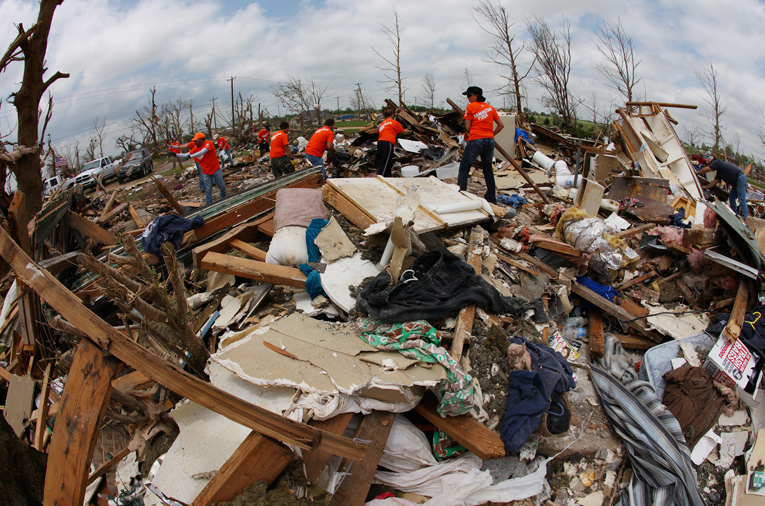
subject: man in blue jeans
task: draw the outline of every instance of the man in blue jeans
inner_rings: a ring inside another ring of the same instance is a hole
[[[206,140],[203,133],[199,132],[194,135],[192,141],[198,150],[185,154],[178,154],[177,156],[182,159],[191,158],[198,163],[201,168],[205,183],[206,205],[212,204],[212,187],[213,183],[220,189],[220,198],[224,199],[226,195],[225,183],[219,161],[216,155],[215,146],[212,141]]]
[[[702,188],[709,189],[717,185],[721,180],[725,182],[729,185],[729,203],[731,208],[745,220],[748,215],[748,211],[746,199],[747,183],[747,178],[741,169],[732,163],[712,157],[707,159],[706,165],[699,170],[697,174],[701,175],[711,171],[716,171],[715,179]],[[736,207],[736,200],[738,200],[739,208]]]
[[[464,117],[466,128],[469,133],[467,143],[459,166],[458,181],[460,191],[466,191],[469,170],[480,154],[481,160],[481,165],[487,189],[484,197],[487,201],[496,204],[496,189],[492,164],[495,141],[493,137],[505,127],[495,109],[485,102],[481,87],[471,86],[462,94],[467,96],[470,103],[466,108]]]

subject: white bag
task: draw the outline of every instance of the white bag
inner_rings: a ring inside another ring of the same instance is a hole
[[[299,226],[287,226],[281,228],[275,232],[266,255],[266,262],[269,263],[290,266],[295,266],[309,262],[306,240],[306,228]]]

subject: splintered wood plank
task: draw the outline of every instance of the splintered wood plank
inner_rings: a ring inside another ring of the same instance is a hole
[[[613,334],[622,344],[623,347],[631,349],[647,350],[657,345],[657,343],[649,339],[639,336],[635,336],[627,334]]]
[[[201,260],[208,252],[213,251],[219,253],[226,253],[231,247],[230,242],[235,239],[246,243],[256,241],[263,234],[257,229],[260,224],[273,218],[274,213],[272,212],[261,218],[250,223],[240,225],[230,230],[217,239],[208,242],[193,249],[192,253],[194,264],[198,267]]]
[[[231,501],[241,494],[243,490],[257,481],[264,481],[270,485],[294,458],[291,450],[282,444],[253,431],[245,439],[231,456],[218,471],[216,475],[205,487],[193,501],[192,506],[208,506],[215,502]]]
[[[306,275],[296,268],[273,264],[251,259],[241,258],[209,251],[199,265],[201,269],[225,273],[274,284],[301,288],[305,288]]]
[[[730,341],[736,341],[740,334],[742,326],[744,322],[749,296],[748,283],[743,280],[740,281],[734,302],[728,322],[722,333]]]
[[[427,393],[416,407],[415,410],[430,422],[483,460],[505,457],[505,446],[499,435],[468,415],[441,417],[437,411],[437,398],[431,393]]]
[[[182,205],[175,198],[170,191],[166,188],[162,182],[158,180],[155,176],[151,176],[151,179],[155,184],[160,193],[164,196],[179,215],[183,215],[186,211]]]
[[[312,451],[303,451],[303,458],[305,467],[306,477],[310,482],[314,482],[319,477],[332,455],[326,452],[318,450]],[[311,420],[310,425],[333,434],[342,435],[347,427],[354,413],[344,413],[323,421],[317,420]]]
[[[131,206],[127,203],[122,203],[118,205],[108,213],[102,216],[100,216],[97,222],[99,224],[104,224],[111,220],[115,216],[119,214]]]
[[[593,307],[588,310],[589,336],[590,354],[595,357],[601,357],[605,354],[604,328],[602,314],[600,309]]]
[[[377,223],[377,219],[369,213],[362,207],[355,203],[338,189],[328,184],[323,187],[323,197],[326,203],[333,207],[350,221],[363,230],[367,228],[371,225]]]
[[[463,349],[465,342],[470,340],[475,314],[475,303],[460,310],[454,332],[453,343],[450,352],[451,356],[456,362],[460,363]],[[469,241],[467,263],[473,267],[477,275],[480,276],[482,271],[482,261],[481,252],[483,245],[483,229],[479,227],[473,227]]]
[[[274,233],[274,223],[273,219],[264,221],[257,226],[257,230],[268,236],[273,237]]]
[[[103,209],[101,215],[99,219],[99,221],[101,217],[105,215],[109,212],[116,201],[117,196],[117,192],[116,190],[111,193],[111,194],[109,199]]]
[[[74,212],[70,211],[69,219],[70,225],[73,229],[77,230],[87,237],[93,239],[101,244],[109,246],[116,244],[117,240],[115,235],[108,231],[100,227],[88,219]]]
[[[39,451],[43,451],[45,430],[49,409],[49,405],[48,401],[50,389],[50,378],[52,367],[52,363],[48,363],[45,372],[40,395],[40,402],[39,415],[36,427],[34,441],[34,447]]]
[[[145,226],[143,222],[134,207],[133,207],[131,203],[128,208],[129,209],[129,213],[134,222],[136,226],[140,229],[144,228]]]
[[[375,473],[387,441],[396,413],[375,411],[363,418],[356,433],[355,438],[370,441],[366,456],[361,461],[349,462],[344,462],[340,469],[348,473],[337,489],[329,502],[329,506],[360,506],[364,504]]]
[[[265,435],[303,449],[321,449],[346,458],[362,459],[366,451],[366,445],[341,436],[337,436],[294,421],[249,403],[187,373],[135,343],[84,306],[80,300],[49,273],[35,264],[11,238],[4,229],[0,226],[0,254],[15,272],[17,279],[26,283],[61,316],[86,334],[88,338],[126,364],[180,395],[238,423]]]
[[[228,243],[231,247],[240,251],[246,254],[252,258],[259,261],[266,261],[266,252],[258,248],[238,239],[233,239]]]
[[[92,343],[83,339],[80,343],[71,366],[62,396],[62,408],[57,416],[49,451],[46,471],[43,504],[47,506],[80,506],[83,502],[89,469],[97,436],[111,393],[111,380],[121,367],[121,363]]]

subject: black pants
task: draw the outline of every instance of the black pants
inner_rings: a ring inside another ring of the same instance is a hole
[[[377,145],[379,162],[379,167],[376,175],[381,175],[384,177],[391,177],[391,169],[393,161],[394,144],[388,141],[378,141]]]

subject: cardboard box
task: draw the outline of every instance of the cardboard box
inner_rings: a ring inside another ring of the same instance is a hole
[[[712,376],[714,380],[732,388],[737,386],[743,390],[753,380],[755,360],[752,354],[741,340],[729,341],[721,334],[705,360],[704,366]]]

